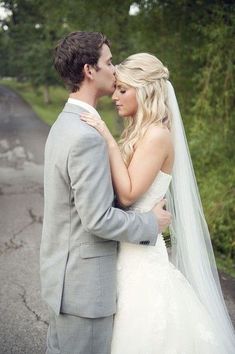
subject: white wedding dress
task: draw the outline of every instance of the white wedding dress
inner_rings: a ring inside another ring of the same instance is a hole
[[[223,354],[224,352],[220,342],[221,340],[213,322],[185,277],[169,262],[167,250],[163,237],[160,233],[155,246],[139,245],[128,243],[120,243],[117,268],[118,276],[118,304],[114,324],[111,354]],[[140,212],[148,211],[165,196],[171,180],[171,176],[160,171],[150,188],[130,209]]]

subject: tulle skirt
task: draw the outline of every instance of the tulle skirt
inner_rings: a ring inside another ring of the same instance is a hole
[[[160,234],[155,247],[129,244],[125,243],[121,244],[118,260],[118,306],[114,324],[111,354],[223,354],[222,342],[216,329],[215,325],[186,279],[169,261],[165,243]]]

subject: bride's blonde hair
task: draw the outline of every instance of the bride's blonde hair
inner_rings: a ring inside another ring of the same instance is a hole
[[[153,55],[146,53],[139,53],[130,56],[116,67],[116,72],[117,80],[136,89],[136,95],[138,107],[135,117],[129,117],[129,124],[124,130],[119,141],[120,147],[124,161],[128,165],[133,155],[136,143],[141,140],[148,129],[152,125],[166,125],[170,128],[171,115],[167,103],[167,84],[166,82],[169,77],[169,71],[162,63],[162,62]]]

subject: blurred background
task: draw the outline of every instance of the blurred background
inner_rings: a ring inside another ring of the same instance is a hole
[[[64,105],[67,93],[56,74],[52,64],[53,49],[59,39],[73,30],[103,31],[111,41],[114,65],[133,53],[145,51],[155,54],[170,70],[170,78],[174,85],[178,98],[186,130],[199,187],[217,258],[218,266],[235,276],[234,260],[235,248],[235,153],[234,149],[235,131],[235,116],[234,105],[235,83],[234,79],[235,17],[235,8],[234,1],[148,0],[137,1],[91,0],[87,1],[79,0],[11,0],[0,2],[0,84],[10,87],[24,98],[42,120],[51,125]],[[103,98],[98,108],[115,136],[118,137],[122,129],[122,121],[117,117],[110,98]]]

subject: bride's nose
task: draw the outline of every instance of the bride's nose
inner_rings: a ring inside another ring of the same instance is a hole
[[[118,99],[116,92],[116,90],[115,90],[112,96],[112,100],[115,101],[119,100]]]

